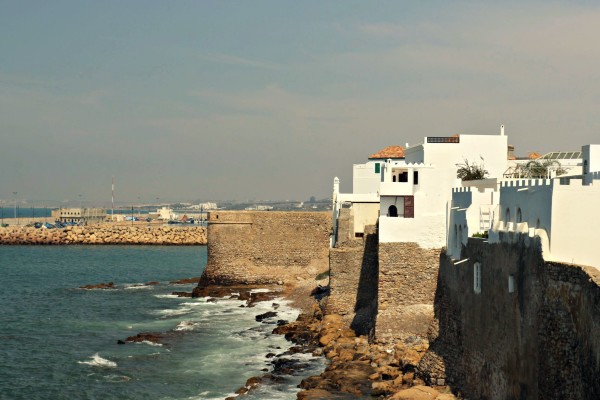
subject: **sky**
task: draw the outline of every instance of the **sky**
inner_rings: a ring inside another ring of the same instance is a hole
[[[339,176],[344,193],[352,190],[352,164],[364,162],[368,156],[386,146],[422,143],[424,136],[450,136],[456,134],[498,134],[501,123],[518,156],[531,151],[578,150],[583,144],[600,143],[600,45],[600,5],[596,2],[554,1],[300,1],[154,1],[150,0],[64,1],[0,0],[0,199],[51,200],[85,199],[89,203],[111,201],[111,177],[115,177],[116,201],[129,202],[288,199],[329,198],[334,176]]]

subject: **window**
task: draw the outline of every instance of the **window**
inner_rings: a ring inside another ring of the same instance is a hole
[[[510,209],[508,208],[506,209],[505,218],[505,223],[511,222],[510,221]]]
[[[375,173],[380,173],[380,163],[375,163]]]
[[[402,172],[401,172],[398,177],[398,182],[408,182],[408,172],[406,171]]]
[[[395,205],[391,205],[388,209],[388,216],[391,217],[398,217],[398,213],[397,208]]]
[[[520,223],[522,222],[522,213],[520,208],[518,208],[517,213],[517,222]]]
[[[418,185],[419,184],[418,175],[418,171],[414,171],[413,174],[413,181],[414,185]]]
[[[477,262],[474,265],[474,270],[473,268],[474,274],[474,292],[477,294],[481,293],[481,263]]]
[[[514,275],[510,274],[508,278],[508,289],[509,293],[513,293],[515,290],[514,279]]]

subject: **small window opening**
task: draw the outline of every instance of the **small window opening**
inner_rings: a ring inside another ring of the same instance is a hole
[[[380,163],[375,163],[375,173],[380,173]]]
[[[393,182],[396,182],[396,177],[397,176],[393,175]]]
[[[418,171],[414,171],[413,174],[413,181],[414,185],[418,185],[419,183],[418,175]]]
[[[401,182],[408,182],[408,172],[406,171],[399,174],[399,178],[398,181]]]
[[[520,208],[518,208],[517,213],[517,222],[520,223],[522,222],[522,213]]]
[[[540,219],[538,218],[536,222],[536,229],[540,229]]]
[[[395,205],[391,205],[388,209],[388,216],[391,217],[398,217],[398,213],[397,208]]]
[[[474,292],[478,294],[481,293],[481,263],[477,262],[474,265],[474,270],[473,268],[474,274]]]
[[[509,293],[514,293],[515,289],[514,275],[510,274],[508,278],[508,289]]]
[[[510,222],[510,210],[508,207],[506,210],[505,217],[505,221],[506,223]]]

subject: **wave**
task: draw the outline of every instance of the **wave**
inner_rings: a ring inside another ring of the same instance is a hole
[[[158,310],[154,311],[154,313],[159,315],[163,318],[166,318],[176,316],[183,315],[191,313],[192,310],[189,308],[179,308],[177,309],[168,309]]]
[[[191,321],[181,321],[177,326],[175,329],[177,331],[190,331],[195,329],[195,327],[199,325],[198,323]]]
[[[149,285],[139,284],[133,284],[129,285],[125,285],[124,288],[125,289],[153,289],[153,286]]]
[[[101,357],[98,352],[94,354],[94,355],[90,357],[91,361],[78,361],[79,364],[86,364],[91,366],[107,368],[113,368],[117,367],[117,363]]]
[[[134,342],[137,344],[146,344],[152,346],[158,347],[162,347],[163,345],[163,344],[150,341],[146,340],[144,340],[140,342]]]
[[[174,298],[178,299],[179,297],[179,296],[171,294],[156,294],[158,295],[154,295],[154,297],[159,298]]]

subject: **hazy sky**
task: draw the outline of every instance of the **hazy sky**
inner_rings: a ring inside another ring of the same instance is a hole
[[[334,176],[340,176],[343,191],[350,191],[352,166],[386,145],[421,142],[424,136],[445,136],[455,134],[496,134],[502,122],[518,156],[530,151],[577,150],[582,144],[600,143],[600,45],[600,7],[593,2],[355,1],[58,1],[0,0],[0,199],[12,199],[15,190],[20,198],[47,200],[77,199],[110,201],[111,176],[116,176],[117,200],[132,201],[211,199],[300,199],[329,197]]]

